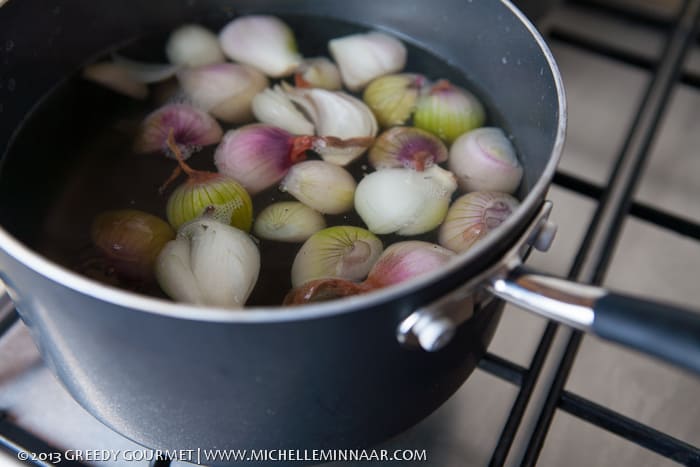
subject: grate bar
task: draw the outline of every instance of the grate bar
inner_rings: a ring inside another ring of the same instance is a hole
[[[502,466],[506,460],[516,436],[529,402],[533,393],[535,386],[546,360],[555,337],[558,325],[552,322],[548,322],[531,362],[530,368],[525,374],[521,381],[521,387],[511,409],[507,420],[501,433],[497,444],[489,464],[490,467]]]
[[[559,408],[597,426],[664,456],[684,465],[700,465],[700,449],[636,421],[632,419],[570,392],[563,390]]]
[[[608,1],[600,0],[568,0],[567,4],[590,11],[600,13],[626,22],[644,25],[656,29],[665,29],[672,25],[673,16],[678,12],[674,12],[667,18],[659,18],[650,13],[624,7]]]
[[[696,240],[700,240],[700,223],[669,213],[660,209],[641,202],[633,202],[628,213],[632,216],[676,233]],[[593,199],[598,200],[603,196],[604,189],[598,185],[574,176],[561,172],[557,172],[554,179],[554,183],[561,187]]]
[[[671,94],[679,77],[682,65],[697,32],[700,15],[700,0],[687,0],[667,42],[658,67],[643,99],[600,201],[569,274],[596,285],[602,282],[620,234],[622,226],[631,207],[633,194],[643,173],[652,143],[669,102]],[[528,467],[536,464],[555,413],[562,399],[562,393],[583,337],[578,330],[571,335],[535,427],[521,465]],[[631,439],[640,444],[643,440]]]
[[[31,460],[31,453],[57,453],[61,451],[39,439],[34,435],[26,431],[12,422],[7,412],[0,412],[0,448],[19,458],[20,454],[26,455],[27,460],[23,460],[24,463],[37,467],[52,467],[55,465],[60,465],[64,467],[90,467],[87,465],[76,461],[63,459],[57,464],[53,463],[48,460]]]
[[[480,361],[478,365],[480,369],[511,383],[512,384],[518,386],[522,385],[524,377],[527,375],[528,371],[527,369],[519,365],[508,360],[488,352]]]
[[[18,315],[16,312],[14,305],[12,301],[7,293],[3,293],[0,296],[0,337],[2,337],[12,326],[18,319]]]
[[[605,57],[643,70],[650,71],[654,69],[655,61],[645,56],[617,48],[602,41],[586,37],[563,30],[554,25],[547,34],[549,40],[575,47],[584,51]],[[679,79],[680,83],[696,88],[700,88],[700,76],[695,73],[687,72],[681,72]]]

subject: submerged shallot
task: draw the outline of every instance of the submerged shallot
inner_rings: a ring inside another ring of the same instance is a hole
[[[106,259],[109,266],[113,268],[119,275],[131,280],[148,281],[153,281],[153,265],[158,255],[165,244],[171,240],[175,234],[172,228],[163,220],[155,216],[138,210],[128,209],[124,210],[108,211],[99,215],[92,223],[91,234],[92,241]]]
[[[324,57],[319,57],[304,60],[295,73],[295,85],[300,88],[304,87],[308,88],[312,87],[325,89],[333,91],[342,90],[342,82],[339,70],[333,62]]]
[[[272,125],[280,128],[297,135],[313,135],[315,131],[314,125],[299,111],[279,85],[277,85],[272,88],[266,89],[254,97],[252,103],[252,109],[255,116],[261,123]]]
[[[342,92],[335,92],[319,89],[294,88],[283,84],[283,88],[291,100],[302,108],[314,124],[317,135],[328,138],[333,138],[345,140],[347,144],[341,145],[336,143],[327,145],[316,149],[324,160],[339,165],[347,165],[365,152],[373,142],[378,130],[378,124],[371,110],[361,100]]]
[[[403,125],[409,120],[414,111],[419,94],[427,83],[427,79],[423,75],[406,73],[385,76],[372,81],[364,91],[363,100],[371,109],[382,127],[387,127]]]
[[[403,167],[420,171],[447,160],[448,154],[447,148],[441,140],[430,133],[416,128],[402,127],[395,127],[383,133],[377,138],[368,155],[369,162],[375,169],[398,168]]]
[[[299,163],[293,166],[283,180],[280,186],[280,191],[287,192],[306,205],[324,214],[340,214],[352,210],[356,183],[352,175],[343,168],[327,162],[314,160]]]
[[[458,188],[453,174],[435,165],[422,172],[402,168],[394,168],[382,170],[369,174],[358,184],[355,194],[355,209],[365,223],[372,232],[379,234],[397,233],[401,235],[415,235],[427,232],[437,227],[443,220],[448,209],[451,195]]]
[[[223,28],[219,35],[221,46],[225,54],[233,60],[252,66],[269,76],[275,78],[287,76],[294,72],[301,62],[302,58],[298,51],[293,31],[286,24],[276,17],[263,15],[251,15],[237,18],[232,21]]]
[[[508,194],[495,192],[472,192],[457,199],[451,206],[439,231],[439,244],[458,253],[466,251],[472,247],[479,241],[503,223],[520,204],[517,200]]]
[[[226,58],[219,44],[217,36],[205,27],[195,24],[186,24],[173,31],[170,36],[166,45],[166,53],[171,63],[190,67],[194,67],[225,62]]]
[[[254,233],[259,237],[268,240],[287,242],[302,242],[318,231],[326,228],[326,223],[322,215],[318,212],[300,202],[278,202],[268,206],[259,213],[254,223]]]
[[[405,46],[396,38],[380,32],[370,32],[351,35],[331,40],[328,47],[340,70],[344,84],[352,91],[358,91],[374,79],[384,75],[398,72],[402,70],[406,62],[407,52]]]
[[[448,168],[456,175],[460,187],[464,192],[479,191],[495,191],[507,193],[513,193],[520,183],[523,173],[523,168],[518,159],[513,145],[500,128],[486,127],[467,132],[455,141],[450,149]]]
[[[227,132],[215,153],[214,160],[219,171],[236,179],[253,195],[272,186],[281,180],[293,165],[306,159],[306,150],[321,152],[333,148],[341,149],[354,146],[355,141],[329,137],[309,136],[296,136],[282,129],[270,125],[252,124]]]
[[[203,217],[183,225],[178,231],[176,239],[168,243],[159,254],[155,266],[156,277],[163,291],[175,300],[192,304],[236,308],[243,307],[257,281],[260,268],[260,255],[255,243],[245,232],[207,217]]]
[[[393,244],[386,249],[374,265],[365,282],[373,288],[385,287],[403,282],[418,276],[432,272],[439,269],[455,258],[455,252],[435,244],[422,241],[405,241]]]
[[[183,224],[200,216],[206,214],[212,218],[246,231],[250,230],[252,223],[253,206],[251,198],[244,188],[234,179],[219,173],[199,171],[190,168],[185,162],[174,140],[174,132],[170,131],[168,143],[178,162],[180,169],[187,175],[188,180],[173,191],[167,202],[166,209],[168,220],[173,227],[177,229]],[[166,185],[178,175],[177,170]]]
[[[253,120],[252,107],[252,99],[269,85],[266,77],[255,69],[244,65],[229,63],[218,63],[215,64],[183,69],[177,75],[181,86],[187,98],[197,107],[228,123],[245,123]]]
[[[327,301],[370,292],[385,287],[400,283],[421,275],[436,271],[454,259],[455,253],[438,245],[421,241],[406,241],[393,244],[386,249],[376,261],[369,273],[367,279],[362,282],[355,282],[345,279],[334,278],[318,279],[307,282],[289,292],[284,301],[284,305],[297,305]]]
[[[206,146],[217,143],[221,140],[223,133],[219,124],[208,114],[191,106],[184,104],[169,104],[157,110],[146,117],[142,124],[133,149],[138,153],[147,153],[161,151],[167,156],[174,158],[174,154],[168,148],[168,138],[171,130],[174,134],[174,140],[182,155],[183,159],[189,158],[194,150]]]
[[[84,68],[82,72],[82,77],[87,80],[93,82],[118,93],[135,99],[142,100],[148,96],[149,92],[148,88],[146,84],[135,79],[128,69],[123,65],[112,62],[102,62],[89,65]]]
[[[485,118],[485,111],[479,100],[471,93],[444,80],[440,80],[431,88],[429,92],[418,99],[414,116],[414,125],[432,133],[449,143],[451,143],[462,134],[483,125]]]
[[[381,240],[367,230],[358,227],[348,226],[337,226],[322,230],[314,234],[306,241],[297,254],[293,262],[291,276],[293,287],[297,287],[312,280],[326,278],[336,278],[352,280],[360,280],[364,279],[384,249]]]

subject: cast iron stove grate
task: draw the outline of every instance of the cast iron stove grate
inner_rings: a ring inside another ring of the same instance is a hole
[[[543,28],[548,41],[575,47],[649,72],[652,77],[640,101],[621,148],[604,187],[562,171],[558,172],[554,180],[557,186],[596,202],[595,212],[568,274],[569,278],[594,284],[602,283],[620,236],[625,219],[630,216],[696,241],[700,241],[700,223],[676,215],[634,200],[635,191],[644,171],[651,147],[676,86],[681,82],[700,91],[700,75],[684,71],[684,63],[692,46],[697,45],[697,35],[700,22],[700,0],[686,0],[674,19],[670,20],[605,2],[592,0],[567,0],[567,4],[656,29],[663,33],[665,40],[664,52],[656,58],[635,54],[603,42],[582,37],[561,27]],[[700,447],[693,446],[624,415],[564,389],[583,338],[582,332],[574,331],[569,338],[541,408],[537,414],[534,429],[527,439],[525,452],[520,465],[526,467],[536,465],[556,411],[563,411],[578,418],[683,465],[700,466]],[[547,359],[559,326],[550,322],[546,327],[527,368],[494,354],[488,354],[480,364],[481,369],[517,387],[518,391],[491,458],[489,466],[502,466],[511,451]],[[21,452],[53,452],[59,450],[13,423],[12,414],[0,411],[0,447],[14,454]],[[0,305],[0,337],[14,324],[17,318],[8,297],[1,297]],[[61,465],[68,467],[85,467],[82,463],[64,460]],[[153,462],[155,467],[167,467],[171,462],[164,459]],[[47,467],[48,463],[36,462],[32,465]]]

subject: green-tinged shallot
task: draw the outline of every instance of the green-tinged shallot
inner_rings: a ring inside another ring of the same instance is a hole
[[[479,191],[493,191],[509,193],[514,193],[520,183],[523,173],[523,168],[518,159],[513,145],[500,128],[486,127],[470,131],[459,137],[450,148],[448,167],[456,176],[460,187],[464,192]]]
[[[415,110],[416,102],[421,91],[427,83],[427,79],[423,75],[406,73],[386,76],[381,77],[371,82],[364,91],[363,100],[368,105],[375,115],[380,125],[384,128],[406,124]]]
[[[381,134],[376,140],[369,152],[368,158],[370,163],[375,169],[398,168],[404,167],[420,171],[447,160],[448,152],[444,143],[437,137],[423,130],[409,127],[394,127]]]
[[[291,277],[293,287],[297,287],[312,280],[328,278],[338,278],[356,281],[363,280],[383,251],[382,242],[372,233],[362,228],[350,226],[337,226],[322,230],[314,234],[306,241],[297,254],[293,262]]]
[[[263,239],[285,242],[303,242],[316,232],[326,228],[326,222],[321,214],[300,202],[278,202],[268,206],[260,212],[256,218],[253,231],[255,235]]]
[[[306,205],[324,214],[342,214],[352,209],[355,190],[357,185],[351,174],[342,167],[323,161],[314,160],[299,163],[291,167],[288,173],[282,181],[280,187],[280,191],[287,192]]]
[[[166,207],[168,221],[176,229],[185,223],[205,214],[217,220],[231,225],[247,232],[251,229],[253,209],[252,201],[247,191],[235,179],[219,173],[199,171],[190,168],[184,161],[179,149],[176,145],[171,131],[168,141],[169,146],[178,161],[179,167],[187,175],[188,180],[173,191],[168,200]],[[166,185],[180,173],[176,171]]]
[[[212,32],[203,26],[195,24],[187,24],[179,27],[171,33],[166,45],[166,54],[170,62],[174,64],[190,67],[195,67],[225,62],[226,58],[219,44],[218,37]]]
[[[450,144],[461,135],[484,124],[485,118],[485,112],[483,106],[473,94],[442,79],[432,86],[429,92],[421,96],[418,100],[414,117],[414,125],[432,133]]]
[[[456,252],[465,252],[492,231],[500,226],[513,212],[518,207],[519,202],[509,194],[494,192],[472,192],[457,199],[451,206],[439,231],[439,244]]]
[[[234,308],[242,308],[257,282],[260,266],[260,254],[254,241],[244,232],[236,228],[209,218],[203,217],[183,225],[178,231],[176,239],[168,243],[159,254],[155,266],[155,271],[158,282],[164,292],[177,301],[201,305]]]
[[[427,232],[435,228],[442,222],[448,209],[451,195],[458,188],[453,174],[435,165],[422,172],[404,168],[385,169],[369,174],[358,185],[355,195],[355,209],[372,232],[379,234],[397,233],[401,235],[415,235]]]
[[[117,274],[128,279],[147,282],[153,280],[153,266],[156,258],[165,244],[174,238],[175,232],[166,222],[156,216],[137,210],[128,209],[124,210],[108,211],[101,214],[92,222],[91,237],[94,244],[100,251],[110,267],[114,268]]]
[[[344,84],[352,91],[358,91],[373,80],[381,76],[401,71],[405,66],[407,54],[405,46],[396,38],[380,32],[371,32],[351,35],[331,40],[329,44],[329,50],[339,68]]]
[[[293,73],[301,63],[302,58],[298,51],[293,31],[286,24],[276,17],[263,15],[251,15],[237,18],[232,21],[223,28],[219,35],[220,44],[225,54],[231,59],[254,67],[271,77],[276,78],[287,76]]]
[[[199,108],[228,123],[245,123],[253,120],[252,107],[252,99],[269,85],[266,77],[258,71],[248,66],[230,63],[219,63],[215,64],[183,69],[178,72],[177,77],[186,96],[194,106]]]
[[[313,135],[315,132],[315,127],[296,107],[279,85],[276,85],[272,88],[266,89],[254,97],[252,103],[252,109],[255,116],[261,123],[272,125],[285,130],[296,135]]]
[[[317,57],[304,60],[295,73],[295,85],[298,87],[308,87],[320,88],[334,91],[342,89],[342,80],[337,66],[331,61],[324,57]]]
[[[372,112],[361,100],[342,92],[335,92],[314,88],[293,88],[283,83],[282,87],[292,101],[298,105],[310,118],[316,129],[316,134],[323,137],[341,139],[346,141],[346,145],[331,144],[324,147],[314,148],[324,160],[342,166],[346,165],[362,155],[373,142],[378,130],[378,124]]]

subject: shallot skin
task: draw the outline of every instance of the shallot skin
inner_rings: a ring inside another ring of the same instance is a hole
[[[284,130],[269,125],[253,124],[229,131],[225,134],[221,143],[215,152],[214,159],[218,171],[235,179],[252,195],[271,187],[283,179],[293,164],[305,158],[303,153],[294,153],[294,142],[293,135]]]
[[[519,202],[509,194],[494,192],[472,192],[457,199],[450,207],[444,221],[439,230],[439,244],[458,253],[465,252],[471,248],[491,232],[499,227],[515,210],[519,206]]]
[[[132,280],[153,281],[153,266],[158,255],[167,242],[174,238],[175,232],[165,221],[153,215],[133,209],[105,211],[93,221],[91,231],[92,241],[102,253],[108,262],[116,271],[120,275]]]
[[[167,142],[170,131],[174,132],[174,139],[182,154],[184,159],[189,158],[193,151],[202,147],[218,143],[224,135],[221,127],[214,119],[205,112],[185,104],[169,104],[148,115],[143,122],[134,147],[136,153],[148,153],[161,151],[168,157],[173,157],[168,148]]]
[[[523,174],[523,167],[517,157],[514,146],[502,130],[494,127],[484,127],[465,133],[455,141],[450,149],[448,166],[457,178],[461,190],[465,192],[480,191],[491,191],[507,193],[514,193],[520,184]]]

